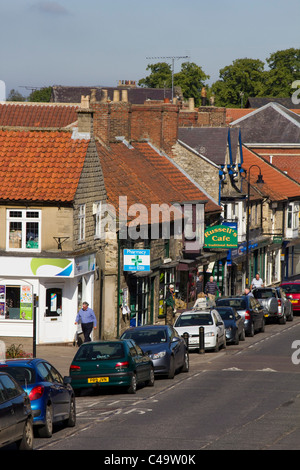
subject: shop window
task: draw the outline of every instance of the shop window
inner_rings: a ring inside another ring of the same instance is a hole
[[[46,317],[54,317],[61,316],[62,312],[62,289],[58,288],[48,288],[46,291]]]
[[[20,251],[31,250],[40,251],[40,233],[41,215],[41,211],[17,210],[7,210],[7,250],[16,250]]]
[[[33,316],[33,302],[32,287],[27,285],[0,285],[0,320],[32,320]]]

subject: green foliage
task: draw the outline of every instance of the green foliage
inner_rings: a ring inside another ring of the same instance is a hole
[[[27,101],[32,102],[50,102],[51,95],[52,91],[52,87],[50,85],[49,87],[45,87],[36,90],[31,93],[28,98]]]
[[[23,350],[23,346],[24,345],[20,344],[17,346],[14,344],[12,344],[6,351],[6,357],[7,359],[22,358],[28,358],[32,357],[32,354],[27,353]]]
[[[201,101],[201,90],[204,85],[205,80],[210,79],[209,75],[206,75],[202,68],[194,63],[188,62],[182,64],[180,73],[174,74],[174,85],[180,86],[182,90],[183,95],[185,99],[194,98],[196,106],[199,106]]]
[[[26,101],[26,98],[20,93],[16,90],[15,89],[11,89],[9,94],[7,98],[7,101],[19,102],[23,102]]]
[[[160,62],[155,64],[149,64],[146,70],[151,70],[151,73],[145,78],[141,79],[138,83],[139,86],[149,88],[171,88],[172,81],[172,77],[171,66],[164,62]]]

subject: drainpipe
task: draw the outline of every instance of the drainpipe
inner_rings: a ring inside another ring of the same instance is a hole
[[[117,289],[118,293],[117,306],[117,337],[118,339],[120,335],[119,332],[120,310],[120,301],[121,299],[120,290],[120,249],[121,251],[120,245],[119,232],[117,232],[118,248],[118,260],[117,279]]]

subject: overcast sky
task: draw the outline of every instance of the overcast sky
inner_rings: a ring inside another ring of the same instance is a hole
[[[40,87],[52,85],[92,85],[115,86],[119,80],[139,80],[147,75],[146,64],[168,60],[162,59],[147,60],[147,57],[188,56],[211,77],[209,84],[219,79],[219,70],[237,59],[246,57],[265,61],[274,51],[300,47],[300,0],[294,0],[140,0],[11,0],[7,1],[1,0],[0,8],[1,66],[0,80],[5,82],[7,95],[13,87],[23,94],[29,94],[24,87]],[[175,72],[179,71],[181,64],[186,59],[175,59]]]

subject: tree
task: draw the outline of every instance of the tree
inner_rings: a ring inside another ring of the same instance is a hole
[[[50,102],[52,90],[52,87],[50,86],[48,87],[43,87],[43,88],[32,91],[27,100],[27,101],[32,102]]]
[[[289,49],[283,50],[272,53],[266,61],[270,69],[265,74],[265,83],[264,96],[277,97],[289,97],[293,94],[292,83],[300,78],[300,49],[291,48]]]
[[[26,101],[26,99],[21,93],[14,89],[11,89],[7,98],[7,101],[22,102]]]
[[[145,78],[139,80],[138,85],[143,87],[150,88],[171,88],[172,82],[172,75],[171,66],[164,62],[160,62],[155,64],[149,64],[145,70],[151,70],[151,74]]]
[[[201,90],[204,85],[204,81],[209,78],[202,69],[202,68],[194,63],[187,62],[182,64],[180,72],[174,74],[174,86],[178,86],[181,87],[183,95],[185,99],[192,97],[195,99],[195,104],[197,107],[200,103],[201,97]],[[147,66],[147,70],[151,70],[151,74],[145,78],[141,79],[137,85],[150,88],[172,88],[172,72],[171,65],[164,62],[154,64],[150,64]]]
[[[245,59],[236,59],[233,64],[225,67],[219,71],[220,75],[220,79],[213,84],[211,88],[215,96],[215,103],[217,106],[232,107],[240,107],[246,103],[249,96],[263,96],[264,92],[264,83],[265,79],[264,70],[264,63],[257,59],[243,58]]]

